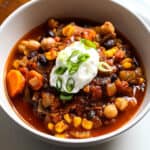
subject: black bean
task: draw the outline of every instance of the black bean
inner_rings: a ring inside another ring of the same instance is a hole
[[[37,56],[38,52],[36,51],[34,51],[30,53],[29,54],[27,57],[29,59],[33,58],[33,57]]]
[[[88,113],[87,117],[89,120],[94,118],[96,113],[95,112],[94,110],[90,110]]]
[[[135,57],[134,56],[133,61],[134,65],[137,67],[139,67],[139,63]]]
[[[49,30],[48,30],[46,34],[46,37],[50,37],[54,38],[55,37],[55,33],[53,31]]]
[[[111,77],[111,82],[115,82],[113,81],[117,80],[118,76],[117,78],[117,74],[112,74]]]
[[[43,55],[39,55],[38,57],[38,61],[39,61],[41,65],[46,65],[48,61],[47,60],[45,56]]]
[[[111,48],[116,45],[116,43],[115,39],[109,39],[103,43],[104,47],[107,49]]]

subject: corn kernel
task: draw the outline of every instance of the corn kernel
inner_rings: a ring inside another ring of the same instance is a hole
[[[68,134],[64,133],[62,134],[55,134],[55,137],[62,138],[67,138],[68,136]]]
[[[63,35],[66,36],[72,36],[75,30],[74,26],[70,24],[70,25],[65,26],[62,31]]]
[[[16,60],[13,62],[13,66],[16,70],[18,68],[20,64],[20,60]]]
[[[87,130],[88,130],[92,129],[93,126],[93,122],[88,120],[84,118],[82,121],[82,127]]]
[[[126,62],[122,64],[122,67],[125,69],[129,69],[133,66],[132,65],[130,62]]]
[[[83,90],[85,93],[89,93],[90,91],[90,87],[91,86],[87,85],[83,88]]]
[[[130,58],[126,58],[122,60],[121,63],[122,64],[127,63],[125,62],[129,62],[132,63],[132,59]]]
[[[72,121],[72,120],[69,114],[65,114],[64,117],[65,121],[70,124]]]
[[[55,130],[57,133],[61,133],[65,131],[68,127],[68,125],[64,123],[63,119],[62,121],[59,121],[55,126]]]
[[[45,53],[45,58],[46,56],[47,60],[52,60],[56,59],[57,55],[57,51],[53,50],[50,51]]]
[[[73,119],[73,124],[75,128],[76,126],[76,128],[80,126],[82,121],[82,118],[80,117],[75,116]]]
[[[54,124],[52,123],[48,123],[48,128],[51,132],[54,128]]]
[[[73,137],[82,139],[83,138],[89,138],[91,134],[90,131],[71,131],[70,133]]]
[[[117,47],[114,47],[110,49],[106,51],[105,50],[105,54],[107,58],[110,58],[114,56],[118,49]]]
[[[139,84],[141,84],[145,82],[144,77],[143,79],[142,77],[138,79]]]

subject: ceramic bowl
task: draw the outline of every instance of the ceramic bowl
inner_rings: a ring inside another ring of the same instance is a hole
[[[22,6],[9,16],[0,27],[0,90],[0,104],[2,108],[8,115],[13,120],[19,125],[37,137],[48,142],[56,144],[60,144],[66,146],[84,146],[93,145],[104,142],[113,138],[123,133],[131,127],[135,125],[146,113],[150,107],[150,71],[149,67],[150,63],[150,52],[149,48],[150,42],[150,30],[140,18],[135,13],[130,11],[126,8],[120,5],[115,2],[107,0],[65,0],[61,1],[59,0],[34,0]],[[144,66],[147,79],[147,89],[144,101],[141,106],[139,110],[136,114],[130,121],[120,128],[110,133],[104,135],[86,139],[61,139],[41,132],[33,128],[24,122],[15,112],[8,101],[6,89],[4,80],[6,72],[5,64],[9,54],[11,50],[17,41],[25,34],[35,27],[41,24],[50,17],[60,18],[64,17],[81,18],[91,19],[90,20],[103,22],[107,20],[107,21],[111,21],[134,46],[137,50],[139,54]]]

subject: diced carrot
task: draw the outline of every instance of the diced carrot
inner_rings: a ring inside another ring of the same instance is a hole
[[[32,88],[34,90],[39,90],[43,85],[43,76],[39,73],[33,70],[32,69],[29,73],[28,78],[29,76],[29,81],[28,79],[29,84]]]
[[[83,38],[90,40],[93,40],[96,36],[96,32],[92,29],[84,29],[83,27],[82,35],[83,33]]]
[[[11,97],[17,96],[16,95],[21,93],[23,91],[25,84],[25,79],[24,77],[19,70],[18,70],[13,69],[9,71],[7,75],[7,80],[6,78],[7,82],[8,90]]]

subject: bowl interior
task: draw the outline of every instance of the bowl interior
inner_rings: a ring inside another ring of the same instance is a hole
[[[137,18],[136,16],[132,14],[124,8],[117,4],[111,1],[101,0],[94,0],[90,1],[84,0],[77,0],[73,1],[67,0],[63,0],[63,3],[58,0],[36,0],[38,1],[33,1],[21,7],[6,20],[1,27],[0,34],[0,42],[1,40],[0,49],[1,49],[0,54],[1,57],[0,62],[0,69],[1,67],[0,76],[1,80],[0,85],[1,90],[0,94],[1,98],[1,104],[4,110],[17,122],[24,127],[33,132],[46,138],[50,138],[56,140],[60,142],[75,142],[76,140],[65,140],[54,138],[56,137],[49,136],[33,129],[25,124],[14,112],[11,107],[7,100],[5,93],[4,79],[5,75],[5,64],[10,51],[14,45],[24,34],[28,32],[33,28],[43,23],[47,19],[51,17],[62,18],[62,17],[83,18],[90,19],[90,20],[102,22],[108,20],[113,22],[113,23],[134,46],[137,50],[144,65],[147,78],[147,90],[144,101],[140,109],[134,118],[127,125],[115,132],[99,137],[77,141],[79,143],[86,142],[90,142],[98,140],[103,140],[107,138],[115,135],[121,132],[126,129],[134,123],[136,119],[140,119],[140,115],[144,114],[145,107],[148,107],[149,103],[150,90],[149,86],[150,78],[148,75],[150,74],[150,70],[148,68],[150,61],[149,57],[150,53],[149,48],[150,39],[150,35],[148,31],[144,26]]]

